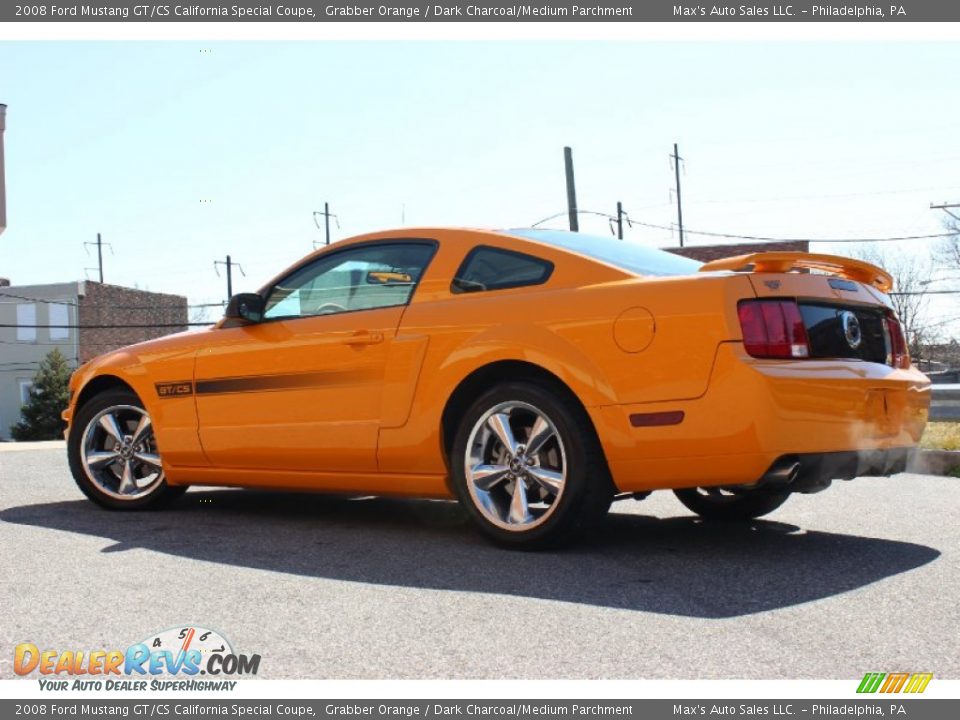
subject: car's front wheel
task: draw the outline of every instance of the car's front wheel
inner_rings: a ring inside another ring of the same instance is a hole
[[[785,490],[765,488],[738,491],[715,487],[699,487],[675,490],[674,493],[683,505],[704,519],[722,521],[747,521],[767,514],[779,508],[790,496],[790,492]]]
[[[450,462],[453,481],[460,499],[484,535],[502,545],[528,548],[541,547],[565,541],[596,524],[608,511],[613,495],[613,486],[600,445],[586,412],[567,392],[528,383],[503,383],[492,388],[477,399],[464,415],[454,439]]]
[[[71,471],[81,491],[94,502],[106,508],[135,510],[154,508],[181,495],[187,488],[169,486],[166,480],[151,418],[136,394],[128,390],[117,389],[104,392],[94,397],[80,407],[72,424],[68,444],[68,457]]]

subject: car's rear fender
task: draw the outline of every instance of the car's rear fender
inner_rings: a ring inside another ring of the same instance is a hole
[[[730,274],[611,282],[572,290],[485,293],[410,306],[404,315],[399,334],[430,336],[407,422],[401,427],[381,428],[377,461],[381,471],[443,472],[441,419],[449,398],[464,379],[485,366],[506,361],[522,362],[544,370],[564,384],[587,409],[633,402],[650,402],[697,397],[706,391],[718,343],[736,335],[736,301],[743,297],[756,297],[746,277]],[[605,446],[607,428],[596,427]]]
[[[621,491],[635,491],[669,487],[747,484],[757,481],[777,459],[785,456],[878,451],[915,446],[924,430],[930,398],[929,381],[914,368],[902,369],[856,360],[761,360],[748,356],[740,342],[721,343],[710,387],[703,397],[691,400],[609,406],[593,410],[595,424],[607,434],[606,452],[614,479]],[[670,422],[647,422],[670,417]]]
[[[443,451],[442,417],[452,395],[465,379],[484,368],[504,363],[518,363],[533,370],[540,369],[544,378],[553,378],[569,389],[584,406],[611,403],[615,398],[611,386],[604,378],[602,372],[581,349],[541,326],[508,324],[480,332],[451,349],[446,347],[452,339],[444,333],[431,337],[406,424],[401,427],[381,429],[378,447],[378,465],[381,472],[446,473]]]

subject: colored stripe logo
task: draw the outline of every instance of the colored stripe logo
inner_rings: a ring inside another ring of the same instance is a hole
[[[861,694],[882,693],[923,693],[933,676],[933,673],[867,673],[863,678],[856,692]]]

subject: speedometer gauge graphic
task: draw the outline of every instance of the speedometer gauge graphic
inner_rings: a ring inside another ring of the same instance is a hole
[[[170,628],[149,636],[141,642],[154,651],[169,650],[175,655],[193,650],[199,651],[205,657],[214,654],[233,654],[232,644],[221,634],[217,631],[197,625]]]

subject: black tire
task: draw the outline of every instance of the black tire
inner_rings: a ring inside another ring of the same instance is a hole
[[[786,490],[763,488],[732,493],[712,488],[690,488],[674,490],[675,495],[684,506],[706,520],[732,522],[748,521],[768,514],[780,507],[790,497],[790,492]]]
[[[117,498],[99,486],[89,475],[83,458],[85,437],[89,424],[102,413],[111,408],[138,408],[141,415],[147,414],[144,406],[136,394],[129,390],[113,389],[101,393],[91,398],[78,409],[72,423],[67,445],[69,466],[79,488],[89,499],[101,507],[113,510],[148,510],[160,508],[180,496],[187,490],[187,486],[169,486],[161,470],[158,480],[151,481],[143,493],[129,498]],[[120,421],[124,426],[123,430],[128,431],[134,427],[132,418],[137,417],[134,410],[118,411]],[[142,447],[159,456],[151,430]],[[112,463],[98,471],[109,481],[109,473],[119,476],[120,472]]]
[[[607,514],[614,495],[614,488],[603,452],[589,417],[576,399],[563,386],[549,387],[527,382],[507,382],[496,385],[478,397],[464,414],[455,435],[449,460],[453,484],[461,503],[484,536],[498,545],[521,549],[537,549],[556,546],[570,541],[597,526]],[[524,496],[533,500],[530,506],[532,525],[523,529],[522,524],[506,527],[492,516],[496,513],[481,508],[476,486],[467,477],[468,452],[477,447],[492,447],[503,452],[506,447],[489,432],[483,418],[499,406],[517,405],[510,417],[520,417],[517,433],[518,447],[524,447],[523,413],[530,409],[536,411],[552,424],[553,432],[541,451],[534,454],[517,476],[511,475],[487,494],[516,492],[517,477],[525,478]],[[527,472],[550,470],[544,458],[562,458],[565,474],[561,489],[554,497]],[[489,446],[476,439],[485,433]],[[536,493],[547,499],[536,500]]]

